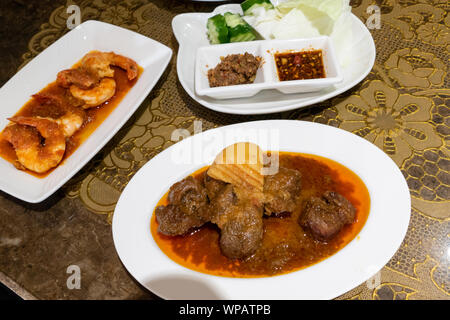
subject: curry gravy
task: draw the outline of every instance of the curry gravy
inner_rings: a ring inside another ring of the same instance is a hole
[[[132,80],[128,80],[126,71],[114,66],[110,67],[114,69],[114,79],[116,82],[116,88],[114,96],[107,101],[100,105],[92,108],[86,109],[86,118],[82,126],[74,135],[67,139],[66,144],[66,148],[64,156],[58,166],[74,152],[90,135],[108,116],[117,106],[123,98],[134,85],[142,73],[143,69],[139,66],[139,72],[137,77]],[[53,105],[40,104],[36,99],[32,98],[13,116],[35,116],[56,118],[62,116],[60,108]],[[13,164],[17,161],[17,157],[13,147],[9,142],[2,138],[0,133],[0,156]],[[66,95],[68,90],[59,86],[56,81],[49,84],[38,93],[51,93],[59,95]],[[44,173],[37,173],[27,169],[23,170],[28,173],[39,178],[44,178],[57,167],[55,167]],[[78,67],[76,63],[72,68]]]
[[[262,244],[254,254],[244,260],[233,260],[228,258],[221,253],[219,242],[220,230],[213,224],[209,223],[187,235],[181,236],[165,236],[157,231],[158,225],[154,213],[151,220],[151,232],[160,249],[172,260],[185,267],[200,272],[219,276],[244,278],[249,277],[266,277],[295,271],[309,266],[321,261],[337,252],[355,238],[366,222],[370,209],[370,199],[368,190],[361,179],[354,173],[344,166],[332,160],[315,155],[285,152],[279,152],[280,166],[300,171],[302,175],[302,190],[298,199],[300,209],[306,199],[312,196],[320,197],[326,190],[335,191],[341,194],[351,202],[356,209],[356,215],[354,224],[344,226],[340,233],[328,242],[321,242],[313,239],[298,223],[298,219],[301,213],[301,209],[289,214],[276,217],[264,217],[264,235]],[[191,175],[198,179],[202,179],[208,167],[204,167]],[[167,205],[167,192],[156,206]]]

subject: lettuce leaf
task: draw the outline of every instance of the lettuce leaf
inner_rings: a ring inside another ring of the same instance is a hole
[[[273,9],[268,10],[262,7],[259,7],[252,11],[252,15],[244,16],[244,20],[249,24],[265,39],[273,39],[272,30],[278,23],[281,18],[277,10]]]
[[[291,0],[280,3],[276,8],[280,13],[282,15],[286,15],[293,9],[297,9],[302,11],[316,29],[323,35],[330,35],[333,30],[335,21],[341,16],[341,14],[349,8],[349,0]]]
[[[315,37],[320,35],[319,31],[311,22],[301,10],[294,8],[287,14],[273,27],[272,32],[274,38],[279,39],[307,38]]]
[[[354,39],[353,28],[353,20],[351,16],[351,11],[343,13],[336,22],[333,31],[330,36],[330,38],[333,43],[336,53],[338,59],[341,66],[345,67],[351,63],[354,63],[354,60],[352,56]]]
[[[285,14],[294,8],[298,8],[300,6],[306,6],[317,9],[317,10],[322,12],[330,17],[334,21],[336,21],[344,10],[345,8],[349,6],[349,0],[288,0],[290,1],[283,2],[278,5],[277,8],[281,12]]]
[[[243,17],[256,31],[266,39],[308,38],[323,35],[332,36],[335,43],[343,43],[348,44],[351,37],[348,37],[349,29],[349,15],[352,11],[348,0],[298,0],[276,1],[272,2],[276,4],[275,9],[257,8],[250,15]]]

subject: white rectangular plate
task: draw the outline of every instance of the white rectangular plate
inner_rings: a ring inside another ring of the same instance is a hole
[[[31,95],[38,92],[48,84],[56,80],[56,76],[59,71],[69,68],[77,62],[87,53],[92,50],[111,51],[132,58],[144,69],[138,80],[115,109],[91,135],[79,146],[75,152],[44,178],[37,178],[25,172],[18,170],[9,162],[0,157],[0,190],[24,201],[35,203],[43,201],[57,190],[86,164],[117,132],[133,114],[158,81],[170,61],[172,54],[172,50],[158,42],[142,35],[110,24],[96,21],[86,21],[56,41],[24,67],[5,84],[0,90],[0,100],[2,104],[0,111],[0,131],[10,122],[6,119],[12,116],[30,99]]]

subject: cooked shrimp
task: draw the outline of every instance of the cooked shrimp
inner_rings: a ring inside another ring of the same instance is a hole
[[[63,132],[57,123],[51,120],[34,117],[17,116],[8,119],[16,124],[7,126],[3,132],[4,138],[12,144],[15,150],[19,163],[29,170],[39,173],[43,173],[56,166],[60,163],[64,155],[66,146],[66,141]],[[44,145],[41,142],[41,137],[45,139]],[[37,129],[37,131],[28,129],[30,127]]]
[[[85,90],[80,88],[75,85],[70,86],[70,91],[72,95],[76,98],[83,100],[86,104],[82,107],[85,109],[93,107],[99,105],[103,103],[109,99],[114,95],[116,87],[116,83],[114,79],[108,78],[103,78],[98,85],[90,89]]]
[[[127,76],[129,80],[132,80],[137,77],[138,73],[138,67],[137,63],[133,60],[127,57],[126,57],[112,53],[113,54],[111,64],[127,71]]]
[[[60,71],[57,75],[57,82],[61,87],[68,88],[72,85],[76,85],[78,87],[82,89],[88,89],[92,87],[97,83],[99,79],[89,71],[81,68],[75,69],[69,69]]]
[[[5,128],[1,134],[5,140],[11,143],[15,149],[25,149],[40,143],[41,139],[40,135],[36,129],[29,126],[20,125],[15,123],[9,123]],[[14,163],[15,167],[20,170],[24,170],[26,169],[17,159]]]
[[[48,92],[44,93],[38,93],[31,96],[38,101],[42,105],[51,105],[56,106],[61,112],[73,112],[82,114],[86,113],[79,107],[85,103],[81,99],[77,99],[70,94],[63,94],[51,93]]]
[[[58,106],[65,114],[60,117],[56,119],[51,118],[47,117],[38,117],[38,118],[51,120],[56,122],[61,127],[66,138],[71,136],[81,127],[84,122],[85,116],[85,111],[79,108],[72,107],[67,104],[63,98],[59,95],[46,93],[44,94],[36,94],[32,96],[42,104],[52,104]]]
[[[74,113],[67,113],[61,117],[56,119],[45,117],[35,117],[38,119],[44,119],[55,122],[57,124],[58,124],[64,135],[66,139],[67,138],[71,137],[78,129],[80,129],[85,119],[78,114]]]
[[[33,94],[32,97],[37,100],[40,104],[47,105],[55,105],[59,108],[65,109],[67,104],[62,95],[60,95],[53,93],[36,93],[38,94]]]
[[[110,64],[116,66],[127,71],[127,76],[130,81],[137,77],[138,73],[138,67],[137,63],[133,60],[124,56],[118,55],[113,52],[108,52],[92,51],[84,56],[81,62],[82,67],[90,70],[101,78],[106,77],[114,77],[114,70],[110,68]]]
[[[71,137],[74,133],[80,129],[84,122],[84,117],[82,116],[78,113],[69,112],[57,119],[50,119],[56,122],[60,127],[62,130],[65,137],[67,138]]]

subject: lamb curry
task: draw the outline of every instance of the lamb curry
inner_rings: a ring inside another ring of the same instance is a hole
[[[330,159],[308,154],[279,152],[279,172],[264,177],[261,191],[263,196],[258,195],[258,182],[254,178],[253,198],[240,190],[237,181],[229,182],[226,175],[218,176],[217,171],[211,170],[214,165],[205,167],[173,185],[158,203],[151,221],[151,232],[157,244],[165,254],[180,265],[199,272],[226,277],[267,277],[291,272],[310,266],[323,260],[337,252],[355,238],[366,222],[370,208],[370,199],[368,190],[360,178],[346,167]],[[235,179],[239,174],[227,175]],[[251,181],[248,177],[241,181]]]

